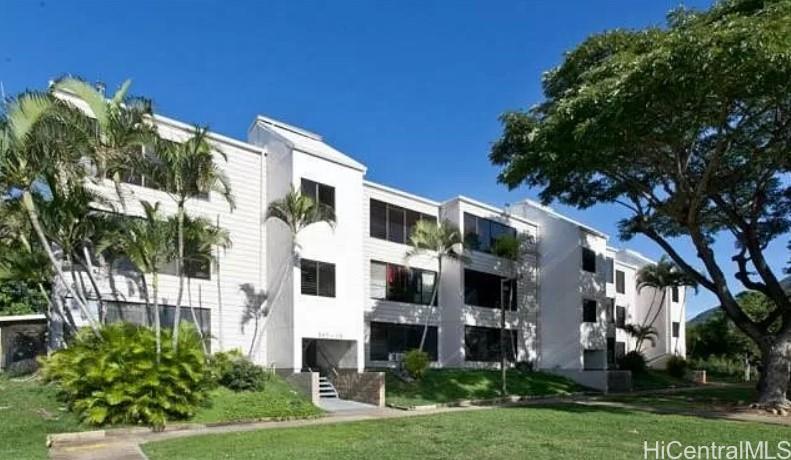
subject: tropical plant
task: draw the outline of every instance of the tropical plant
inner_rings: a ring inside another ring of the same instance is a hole
[[[85,302],[66,278],[59,259],[53,250],[52,242],[47,237],[40,220],[37,198],[45,198],[53,192],[48,186],[80,183],[86,176],[81,154],[86,143],[81,131],[74,128],[84,124],[84,116],[71,106],[45,93],[28,92],[20,95],[4,106],[5,110],[0,119],[0,186],[8,198],[19,202],[53,270],[56,280],[79,307],[94,332],[98,334],[98,324]]]
[[[684,378],[686,376],[686,372],[688,368],[688,364],[687,360],[683,357],[679,355],[673,355],[667,360],[666,365],[666,370],[670,376],[680,379]]]
[[[278,221],[285,225],[289,231],[291,247],[290,258],[284,265],[279,275],[274,279],[278,280],[274,294],[269,297],[269,306],[265,311],[270,312],[274,304],[279,297],[288,277],[289,271],[299,264],[301,248],[299,241],[299,236],[304,229],[317,224],[324,223],[334,229],[335,223],[335,208],[313,200],[309,195],[304,195],[298,190],[293,187],[285,196],[270,203],[267,208],[266,219]]]
[[[515,305],[514,297],[517,284],[524,274],[523,266],[525,261],[525,251],[532,239],[529,235],[515,235],[505,234],[496,239],[492,247],[492,253],[497,256],[504,259],[508,262],[508,270],[511,275],[509,282],[513,285],[508,290],[508,299],[501,299],[500,330],[500,345],[501,387],[501,394],[507,395],[507,341],[513,346],[513,341],[506,340],[506,301],[508,306]],[[513,355],[515,359],[517,355],[517,350],[513,350]]]
[[[158,362],[152,354],[156,337],[150,328],[126,323],[115,323],[101,327],[99,338],[81,331],[67,349],[61,350],[42,360],[42,374],[46,380],[55,382],[62,391],[71,409],[86,422],[94,425],[117,424],[145,424],[157,429],[163,428],[168,420],[189,418],[207,397],[212,383],[206,357],[201,350],[200,337],[192,325],[182,324],[178,351],[171,346],[170,331],[165,332],[165,341]]]
[[[503,168],[498,179],[513,188],[521,184],[541,188],[540,197],[545,204],[554,200],[583,209],[601,203],[621,204],[628,214],[619,224],[623,239],[639,234],[653,240],[683,271],[716,296],[726,315],[760,348],[763,363],[758,403],[767,408],[789,408],[788,390],[791,371],[791,302],[780,282],[781,269],[771,266],[767,258],[773,242],[783,238],[791,227],[791,184],[788,180],[791,100],[791,1],[722,0],[706,11],[677,10],[670,14],[666,28],[652,27],[641,30],[619,30],[591,36],[564,56],[563,63],[545,75],[543,86],[545,98],[528,111],[509,112],[502,116],[503,134],[493,146],[490,159]],[[766,294],[774,306],[765,321],[754,321],[740,306],[726,276],[730,271],[745,288]],[[733,238],[736,242],[730,255],[714,244],[721,238]],[[690,256],[680,251],[686,243],[694,249]],[[779,319],[780,328],[770,328]]]
[[[140,202],[144,214],[142,218],[131,218],[124,216],[111,216],[116,230],[108,233],[98,247],[99,252],[106,250],[123,255],[142,273],[142,290],[147,308],[153,307],[156,354],[157,363],[162,355],[160,310],[159,305],[159,275],[165,267],[175,256],[173,246],[175,227],[172,220],[167,220],[161,217],[159,210],[159,202],[153,205],[145,201]],[[146,279],[146,274],[150,274],[152,282],[152,291],[150,296]]]
[[[417,349],[407,351],[403,358],[403,363],[404,367],[412,378],[419,380],[423,377],[430,364],[430,357],[427,352]]]
[[[184,142],[178,142],[157,138],[149,154],[136,156],[132,161],[132,170],[144,176],[171,197],[176,205],[177,236],[176,240],[177,248],[176,267],[179,283],[176,301],[175,324],[180,323],[180,308],[183,298],[185,278],[185,242],[184,225],[187,201],[206,196],[211,192],[220,193],[233,211],[235,204],[230,183],[224,172],[215,164],[215,154],[227,162],[227,157],[221,150],[212,145],[207,128],[195,127],[192,136]],[[177,347],[178,337],[178,327],[173,336],[173,344]]]
[[[406,255],[407,259],[421,255],[425,255],[437,259],[438,269],[437,274],[433,284],[431,297],[428,305],[436,305],[438,294],[443,272],[443,261],[447,259],[460,260],[465,260],[464,252],[463,239],[459,230],[454,224],[447,220],[439,223],[427,220],[418,220],[415,225],[409,237],[410,249]],[[423,351],[429,325],[430,312],[427,312],[426,318],[418,350]]]
[[[642,346],[646,341],[650,343],[652,347],[656,345],[656,341],[658,337],[658,333],[655,327],[649,325],[635,324],[627,324],[622,328],[628,335],[635,339],[635,351],[640,352],[642,351]]]
[[[241,355],[227,361],[226,367],[219,376],[218,383],[223,386],[234,391],[262,391],[269,379],[269,375],[264,368],[255,364]]]
[[[641,373],[645,371],[647,367],[646,359],[642,353],[635,350],[633,350],[620,357],[617,363],[619,369],[628,370],[634,373]]]
[[[643,266],[637,273],[637,288],[639,292],[646,288],[652,288],[653,297],[648,309],[641,323],[637,327],[636,331],[648,332],[652,328],[666,304],[667,294],[669,290],[691,287],[697,290],[697,283],[692,276],[685,272],[674,262],[670,260],[667,256],[663,255],[657,263]],[[637,348],[640,352],[640,347],[644,341],[638,339]],[[661,293],[658,304],[656,300],[656,293]],[[656,339],[650,341],[653,347]],[[650,335],[657,336],[655,332]]]

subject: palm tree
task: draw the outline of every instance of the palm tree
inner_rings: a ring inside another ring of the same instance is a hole
[[[643,335],[648,331],[653,329],[653,326],[664,306],[668,290],[676,288],[692,287],[697,289],[697,283],[690,276],[667,257],[663,255],[656,264],[650,264],[643,267],[637,272],[637,286],[638,292],[645,288],[653,288],[654,290],[651,304],[642,322],[635,329]],[[661,292],[660,302],[655,305],[656,296],[657,292]],[[647,337],[637,341],[641,346]],[[651,342],[656,343],[654,338]],[[656,305],[656,311],[653,310]]]
[[[282,198],[270,203],[267,210],[266,219],[273,219],[279,221],[287,227],[291,238],[291,260],[285,263],[282,272],[278,277],[279,280],[273,296],[269,297],[269,307],[265,310],[270,312],[274,302],[278,299],[286,278],[289,269],[299,265],[301,247],[299,243],[299,235],[307,227],[324,222],[334,229],[335,221],[335,213],[333,208],[316,201],[292,187],[290,191]]]
[[[641,352],[642,346],[645,341],[649,341],[653,347],[656,345],[656,340],[658,336],[658,332],[653,326],[647,325],[628,324],[623,327],[625,332],[636,340],[635,347],[635,351]]]
[[[279,220],[288,227],[291,236],[292,252],[294,263],[298,262],[300,248],[298,237],[302,230],[312,225],[324,222],[334,228],[335,222],[335,213],[333,208],[317,201],[293,188],[283,198],[271,202],[268,207],[266,218]]]
[[[184,233],[185,207],[188,201],[215,192],[221,194],[233,211],[235,204],[230,182],[222,170],[218,168],[214,160],[215,151],[223,160],[227,161],[226,155],[210,143],[208,129],[195,127],[192,137],[182,143],[159,139],[155,143],[152,154],[148,157],[138,156],[137,170],[168,194],[174,201],[177,207],[177,244],[178,252],[176,260],[176,267],[179,278],[179,284],[176,302],[177,307],[181,306],[185,282],[184,263],[185,238]],[[175,350],[178,345],[180,308],[176,309],[172,341]]]
[[[78,306],[98,337],[98,324],[89,311],[88,307],[68,281],[40,222],[36,197],[44,198],[53,191],[47,189],[50,184],[74,184],[84,179],[85,171],[80,160],[85,141],[79,129],[74,129],[84,117],[72,107],[45,93],[27,92],[10,101],[0,119],[0,185],[8,196],[19,201],[53,269],[56,278]]]
[[[514,304],[515,287],[524,274],[522,270],[525,258],[525,249],[532,239],[529,235],[513,235],[505,234],[496,239],[492,247],[493,254],[504,259],[508,262],[508,270],[511,275],[509,281],[514,285],[508,290],[509,296],[507,303],[510,306]],[[504,396],[507,394],[506,350],[506,300],[501,298],[500,333],[501,377],[501,391]],[[516,356],[516,350],[514,350],[514,356]]]
[[[438,292],[442,277],[444,259],[464,260],[464,254],[463,239],[460,231],[454,224],[446,220],[439,223],[427,220],[419,220],[415,225],[409,237],[411,248],[407,254],[407,260],[418,255],[427,255],[438,260],[438,270],[432,290],[431,299],[428,305],[434,305],[437,300]],[[424,346],[429,324],[430,316],[430,311],[426,316],[424,327],[419,346],[421,352]]]
[[[96,249],[100,251],[108,250],[122,254],[128,258],[142,274],[143,286],[142,290],[147,308],[152,306],[146,279],[146,274],[151,274],[155,333],[156,335],[156,350],[158,363],[161,353],[161,327],[158,292],[159,282],[159,274],[175,256],[172,243],[174,238],[176,224],[173,219],[167,220],[161,217],[159,210],[159,202],[153,205],[145,201],[140,201],[145,215],[141,218],[130,218],[122,216],[114,216],[117,231],[106,236]],[[180,308],[177,304],[176,309]]]
[[[214,256],[214,248],[226,249],[231,247],[230,235],[228,231],[212,224],[208,219],[200,217],[191,217],[185,214],[183,218],[183,228],[185,252],[185,267],[189,264],[197,265],[219,263],[219,255]],[[204,351],[208,352],[203,334],[190,296],[188,300],[188,306],[194,323],[201,338]],[[174,329],[177,324],[174,318]],[[188,284],[188,293],[191,288]]]

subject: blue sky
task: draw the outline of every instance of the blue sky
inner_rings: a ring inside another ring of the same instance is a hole
[[[499,135],[498,115],[506,110],[530,107],[541,99],[540,82],[542,73],[561,62],[562,54],[590,34],[618,27],[632,28],[663,24],[667,10],[680,4],[677,0],[529,1],[427,1],[309,2],[175,1],[97,2],[4,0],[0,5],[0,44],[0,78],[8,95],[32,87],[43,88],[50,79],[68,72],[115,87],[126,78],[133,78],[133,92],[153,98],[159,113],[189,122],[209,125],[213,130],[242,139],[255,114],[264,114],[321,133],[327,141],[369,166],[369,179],[436,199],[445,199],[460,193],[496,205],[536,196],[536,190],[521,188],[510,192],[496,181],[497,170],[487,160],[490,143]],[[618,246],[616,224],[623,212],[615,206],[599,206],[582,212],[553,205],[566,214],[609,233]],[[716,303],[713,296],[703,291],[690,302],[689,316]],[[639,237],[627,245],[652,257],[662,255],[656,245]],[[780,269],[788,258],[788,251],[779,243],[770,253],[771,262]],[[717,248],[726,261],[733,244],[723,240]],[[685,1],[686,6],[706,7],[709,0]],[[684,252],[694,258],[694,253],[685,245]]]

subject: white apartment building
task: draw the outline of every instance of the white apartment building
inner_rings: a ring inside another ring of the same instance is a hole
[[[357,371],[394,365],[403,352],[417,347],[427,324],[425,347],[437,367],[498,367],[501,308],[515,287],[513,303],[506,308],[508,359],[571,377],[598,387],[602,372],[614,367],[616,356],[633,349],[634,343],[621,326],[642,321],[650,309],[655,312],[661,297],[648,289],[637,292],[635,272],[651,261],[635,252],[608,247],[608,236],[527,199],[502,209],[460,195],[441,203],[364,179],[367,167],[326,143],[319,135],[261,115],[249,127],[247,143],[212,133],[211,139],[217,149],[217,162],[230,179],[238,207],[232,212],[222,198],[212,193],[205,199],[188,202],[187,213],[215,221],[230,232],[232,247],[218,253],[219,265],[192,268],[182,304],[182,318],[193,320],[190,304],[214,351],[239,348],[257,361],[286,373],[329,368]],[[465,261],[443,259],[437,305],[428,305],[440,263],[431,253],[408,258],[408,235],[419,219],[447,220],[458,226],[466,241]],[[334,208],[336,225],[313,224],[295,237],[299,263],[292,254],[291,234],[281,222],[266,218],[267,204],[284,196],[293,187]],[[139,274],[117,270],[97,274],[113,318],[147,322]],[[684,291],[667,294],[656,324],[660,336],[655,346],[644,350],[656,366],[673,353],[684,355]],[[126,186],[128,214],[140,214],[136,199],[161,203],[166,214],[176,210],[168,195],[148,186],[141,177]],[[492,242],[502,234],[522,235],[526,240],[520,268],[514,272],[509,262],[491,254]],[[241,289],[242,284],[267,292],[266,312],[258,331],[244,317],[249,300]],[[174,274],[163,274],[158,301],[165,306],[164,322],[172,324],[178,281]],[[191,126],[159,115],[154,119],[162,136],[176,141],[185,139],[193,132]]]

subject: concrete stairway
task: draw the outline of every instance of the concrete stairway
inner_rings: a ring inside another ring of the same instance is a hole
[[[327,377],[321,376],[319,379],[319,394],[320,398],[333,398],[337,399],[339,396],[334,386]]]

